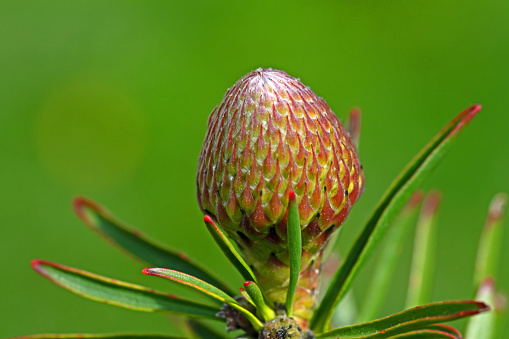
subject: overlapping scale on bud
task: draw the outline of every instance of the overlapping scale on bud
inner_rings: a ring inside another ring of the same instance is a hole
[[[324,100],[318,97],[298,79],[291,77],[284,72],[270,69],[258,69],[241,78],[225,95],[220,105],[215,108],[209,117],[207,134],[199,157],[197,180],[197,195],[201,210],[215,219],[220,227],[237,243],[246,260],[252,267],[263,290],[272,301],[283,303],[288,282],[287,211],[290,189],[295,191],[299,205],[303,241],[302,270],[296,295],[295,307],[312,308],[315,298],[322,251],[332,232],[342,224],[351,208],[362,192],[364,179],[355,148],[346,131]]]

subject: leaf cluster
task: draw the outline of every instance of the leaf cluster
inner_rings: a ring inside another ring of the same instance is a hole
[[[423,198],[423,193],[417,190],[424,179],[438,164],[450,148],[461,131],[480,110],[480,106],[472,106],[458,115],[431,140],[407,165],[386,191],[328,286],[310,321],[308,335],[317,339],[342,338],[463,338],[459,331],[442,323],[488,311],[490,307],[482,301],[492,304],[496,295],[492,278],[496,266],[497,246],[506,197],[500,194],[493,201],[480,244],[475,280],[478,301],[446,301],[417,306],[426,301],[432,255],[433,233],[440,196],[437,192],[430,192],[424,201],[419,218],[406,310],[377,320],[372,320],[381,305],[397,260],[395,245],[401,242]],[[225,321],[221,316],[226,305],[237,311],[251,326],[251,333],[260,333],[266,323],[278,316],[291,317],[295,291],[299,277],[302,249],[301,228],[295,194],[291,190],[288,217],[288,244],[290,256],[289,286],[285,304],[282,309],[268,302],[253,273],[235,247],[209,216],[204,217],[205,224],[216,243],[246,282],[240,289],[241,297],[211,272],[182,253],[160,244],[125,225],[100,205],[86,198],[80,197],[74,200],[74,210],[81,220],[92,230],[121,250],[150,268],[143,269],[144,274],[164,278],[192,289],[209,297],[210,303],[198,302],[146,287],[124,282],[43,260],[34,260],[31,265],[39,274],[65,289],[86,298],[116,306],[144,312],[164,312],[186,317],[186,332],[196,338],[227,338],[225,334],[218,333],[203,321]],[[390,245],[382,251],[380,268],[374,273],[373,283],[359,316],[361,323],[331,329],[334,313],[350,288],[354,279],[388,229]],[[159,334],[120,334],[106,335],[84,334],[42,334],[19,338],[117,338],[121,339],[140,338],[186,338]],[[467,338],[488,339],[493,332],[493,317],[491,312],[472,319],[467,328]],[[352,138],[358,141],[360,113],[356,110],[351,114]]]

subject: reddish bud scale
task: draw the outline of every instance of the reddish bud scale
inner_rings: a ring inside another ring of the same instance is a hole
[[[272,301],[283,303],[288,282],[287,212],[290,191],[295,191],[302,228],[303,253],[302,272],[299,282],[295,307],[311,308],[315,299],[321,256],[324,247],[333,231],[345,220],[351,207],[361,194],[364,184],[363,172],[353,144],[345,129],[326,103],[298,80],[281,71],[269,69],[258,69],[241,78],[225,95],[221,104],[214,109],[208,120],[208,129],[198,162],[197,187],[198,202],[203,212],[216,220],[218,224],[239,246],[248,264],[252,266],[262,288]],[[294,314],[305,319],[309,317],[309,312],[296,310]]]

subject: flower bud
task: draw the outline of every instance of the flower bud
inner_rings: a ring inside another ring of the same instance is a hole
[[[197,179],[197,196],[201,210],[215,219],[217,223],[237,244],[247,262],[252,268],[264,292],[272,302],[284,303],[288,283],[289,261],[287,238],[287,212],[290,189],[296,193],[301,223],[303,248],[301,273],[295,297],[294,307],[296,316],[307,319],[314,304],[323,249],[332,234],[345,220],[351,207],[359,197],[363,189],[364,178],[354,145],[342,124],[323,99],[318,97],[298,79],[291,77],[284,72],[270,69],[258,69],[241,78],[225,95],[220,105],[215,108],[209,117],[206,137],[199,157]]]

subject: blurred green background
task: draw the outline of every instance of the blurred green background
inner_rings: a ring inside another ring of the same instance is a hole
[[[0,217],[2,228],[0,239],[0,337],[45,332],[175,331],[164,315],[139,313],[85,300],[55,286],[32,271],[29,260],[39,257],[121,279],[179,292],[171,283],[141,275],[141,268],[87,230],[71,212],[71,197],[82,194],[98,201],[126,221],[171,246],[183,249],[235,285],[241,282],[208,236],[195,200],[195,169],[209,114],[235,80],[257,67],[274,67],[300,79],[326,100],[340,118],[344,118],[351,107],[358,106],[364,111],[360,155],[366,174],[366,190],[347,221],[337,246],[344,254],[386,187],[411,157],[450,119],[471,104],[480,103],[483,108],[437,171],[425,183],[424,189],[439,188],[443,193],[437,241],[437,262],[431,300],[472,298],[473,265],[478,238],[490,199],[499,191],[509,192],[509,115],[509,2],[501,0],[471,1],[329,1],[255,2],[193,1],[1,1],[0,6]],[[409,238],[383,314],[402,310],[413,238]],[[356,298],[363,298],[373,261],[354,282]],[[501,291],[509,291],[509,272],[503,259],[496,283]],[[503,236],[502,258],[509,257],[509,229]],[[509,338],[509,326],[504,326],[497,338]]]

